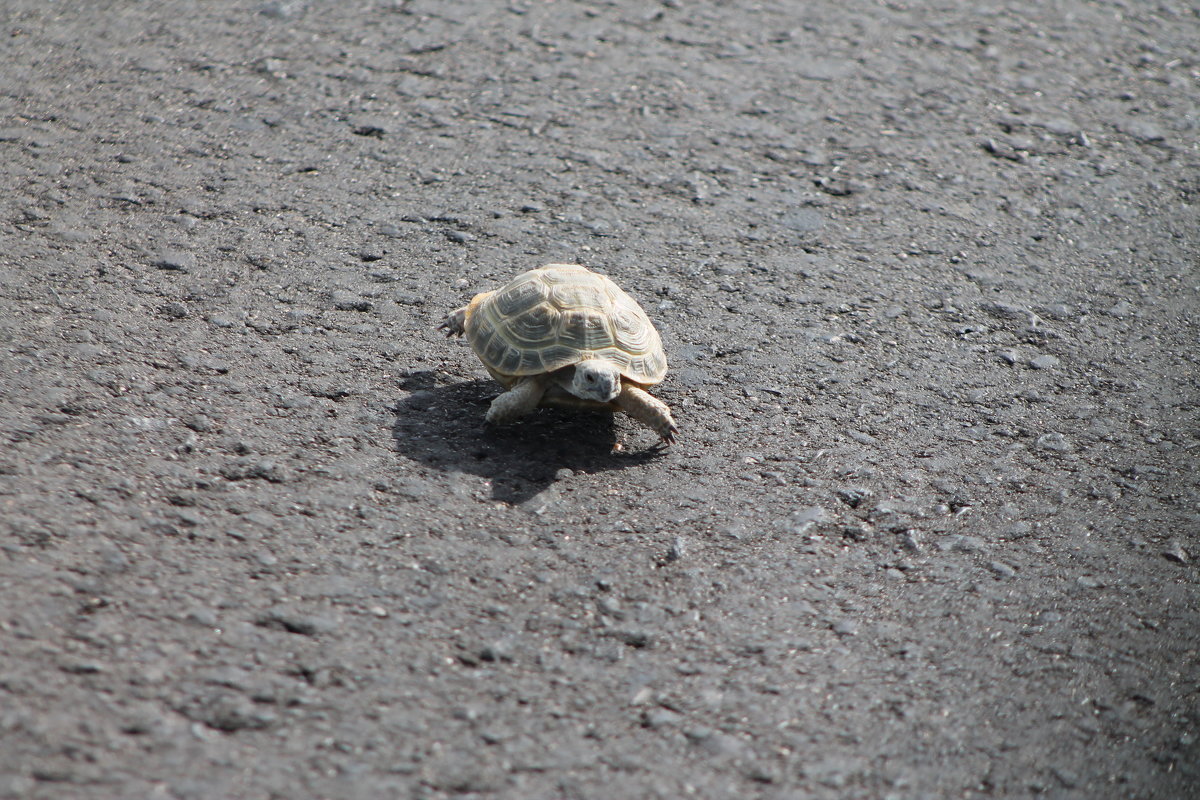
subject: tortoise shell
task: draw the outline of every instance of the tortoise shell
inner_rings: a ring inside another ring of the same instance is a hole
[[[541,374],[568,367],[586,359],[599,358],[611,361],[626,379],[643,386],[661,383],[668,368],[660,337],[642,307],[610,279],[577,265],[552,264],[524,273],[497,291],[478,294],[468,306],[464,331],[472,347],[490,373],[507,387],[523,376]]]

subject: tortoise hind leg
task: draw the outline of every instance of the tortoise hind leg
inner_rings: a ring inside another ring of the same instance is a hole
[[[524,378],[493,400],[486,416],[487,422],[495,424],[506,424],[530,413],[540,402],[547,388],[545,377],[539,375]]]
[[[667,405],[640,388],[627,382],[623,384],[621,392],[614,401],[626,414],[651,428],[668,444],[673,443],[674,437],[678,430]]]
[[[438,326],[437,330],[445,330],[448,338],[455,336],[462,336],[465,332],[465,324],[468,307],[463,307],[453,312]]]

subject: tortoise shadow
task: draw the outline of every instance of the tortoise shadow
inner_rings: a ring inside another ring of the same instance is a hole
[[[415,461],[441,470],[470,473],[490,480],[493,499],[517,506],[552,486],[560,469],[589,474],[648,463],[664,455],[663,449],[657,446],[629,453],[615,449],[618,441],[617,427],[612,415],[540,408],[528,417],[508,426],[487,425],[483,418],[491,401],[501,388],[491,380],[471,380],[441,386],[430,372],[414,376],[402,385],[412,392],[391,407],[397,416],[392,431],[398,452]]]

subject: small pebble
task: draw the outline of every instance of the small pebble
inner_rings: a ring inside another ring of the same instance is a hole
[[[202,607],[197,607],[192,609],[186,614],[185,618],[187,622],[206,627],[215,627],[219,621],[216,612],[210,608]]]
[[[673,540],[666,557],[667,562],[673,562],[681,560],[686,555],[687,549],[687,542],[682,536],[676,536]]]
[[[196,268],[196,258],[194,254],[182,250],[167,249],[159,252],[152,260],[152,265],[163,270],[185,272],[190,272]]]
[[[145,735],[165,728],[168,724],[162,713],[146,709],[148,710],[135,711],[124,715],[124,720],[119,727],[120,731],[128,735]]]
[[[1072,447],[1062,434],[1054,432],[1045,434],[1039,437],[1036,442],[1036,446],[1041,449],[1057,452],[1070,452]]]
[[[756,763],[748,766],[744,771],[744,776],[756,783],[767,784],[775,784],[780,783],[784,780],[784,775],[781,769],[773,764],[766,764]]]
[[[275,0],[262,4],[259,8],[259,13],[266,17],[281,20],[301,16],[305,10],[305,3],[301,0]]]
[[[280,483],[286,481],[286,474],[277,462],[269,459],[256,460],[245,458],[240,458],[235,461],[227,463],[219,469],[219,474],[228,480],[233,481],[252,479],[259,479],[274,483]]]
[[[734,736],[703,726],[697,726],[683,730],[684,736],[693,744],[713,756],[729,756],[741,754],[745,749],[744,744]]]
[[[822,228],[824,221],[822,214],[818,210],[805,208],[785,212],[780,218],[779,223],[782,227],[797,233],[809,233],[814,232]]]
[[[833,622],[831,628],[834,633],[840,636],[853,636],[858,634],[859,630],[859,625],[855,620],[849,619],[843,619]]]
[[[1165,549],[1161,552],[1162,556],[1171,561],[1182,564],[1189,562],[1189,555],[1178,540],[1172,540]]]
[[[682,719],[682,715],[664,708],[650,709],[643,713],[642,718],[642,725],[647,728],[652,729],[659,729],[676,724]]]
[[[949,549],[960,552],[971,553],[980,553],[984,551],[986,547],[984,540],[979,537],[963,535],[953,537],[949,545]]]
[[[1080,128],[1076,123],[1069,119],[1065,118],[1048,118],[1040,122],[1041,127],[1054,134],[1062,136],[1074,135],[1078,133]]]
[[[879,440],[875,437],[866,433],[852,429],[846,429],[846,436],[861,444],[871,446],[875,446],[879,444]]]
[[[1032,532],[1032,527],[1028,522],[1022,521],[1017,521],[1003,529],[1003,535],[1009,539],[1019,539],[1028,537]]]
[[[1078,775],[1073,771],[1063,768],[1056,767],[1051,770],[1055,776],[1062,784],[1065,788],[1070,789],[1077,787],[1080,780]]]
[[[232,120],[231,127],[235,130],[246,132],[253,132],[264,131],[268,129],[268,125],[261,119],[253,116],[239,116]]]
[[[478,656],[482,661],[489,662],[510,662],[514,660],[514,641],[510,638],[504,637],[488,643],[482,646],[478,652]]]
[[[1060,361],[1057,357],[1049,354],[1044,354],[1031,359],[1029,362],[1029,366],[1037,370],[1051,369],[1059,365]]]
[[[1148,143],[1163,141],[1166,137],[1164,131],[1157,125],[1147,120],[1136,118],[1131,118],[1117,123],[1118,130],[1140,141]]]
[[[600,611],[606,615],[620,620],[626,616],[620,602],[617,598],[610,596],[605,596],[598,601],[597,606]]]
[[[1016,574],[1016,570],[1012,567],[1000,561],[993,561],[988,563],[988,568],[999,577],[1004,578],[1013,578]]]
[[[1108,309],[1106,313],[1113,317],[1122,318],[1130,316],[1133,312],[1133,306],[1127,301],[1123,300],[1118,302]]]
[[[846,487],[835,491],[840,499],[852,508],[857,508],[864,502],[874,497],[874,492],[870,489],[859,487]]]
[[[616,638],[626,645],[633,648],[638,649],[649,647],[653,643],[654,637],[651,632],[643,629],[623,629],[615,632]]]
[[[375,138],[380,139],[384,138],[387,132],[385,128],[375,124],[368,123],[364,124],[351,126],[352,133],[358,136]]]
[[[187,306],[180,302],[169,302],[163,306],[162,310],[165,315],[172,319],[182,319],[187,317],[189,312]]]
[[[260,707],[248,698],[241,695],[229,695],[223,694],[215,697],[201,698],[189,712],[191,718],[212,728],[228,733],[243,730],[257,730],[269,727],[277,720],[275,714]]]
[[[748,533],[744,525],[736,524],[723,526],[717,531],[725,538],[735,541],[741,541],[747,538]]]
[[[785,524],[786,529],[791,533],[797,535],[802,535],[806,533],[815,525],[828,519],[828,516],[820,506],[811,506],[794,512]]]
[[[119,573],[127,571],[131,565],[129,559],[120,550],[113,546],[107,546],[98,551],[97,556],[99,560],[99,565],[104,572],[115,573]]]
[[[339,310],[365,312],[370,311],[372,306],[370,301],[354,293],[343,290],[337,290],[331,293],[331,299],[334,307]]]
[[[1023,319],[1029,317],[1029,312],[1023,307],[1015,304],[1002,301],[990,301],[982,304],[982,309],[987,313],[997,318],[1010,319]]]
[[[76,228],[55,226],[51,230],[52,234],[57,238],[62,241],[70,243],[82,243],[90,241],[92,237],[88,232]]]
[[[316,614],[312,614],[285,608],[274,608],[263,613],[256,620],[256,624],[262,627],[281,629],[291,633],[309,636],[331,633],[339,627],[335,619]]]
[[[1047,626],[1056,624],[1062,622],[1063,616],[1060,612],[1045,610],[1038,613],[1034,619],[1034,624],[1040,626]]]

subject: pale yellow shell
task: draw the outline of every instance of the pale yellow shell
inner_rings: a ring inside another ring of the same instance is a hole
[[[476,295],[468,307],[465,328],[469,343],[493,376],[508,386],[521,376],[546,373],[592,358],[606,359],[616,365],[624,377],[643,386],[661,382],[668,368],[660,337],[641,306],[610,279],[576,265],[552,264],[524,273],[499,290]]]

